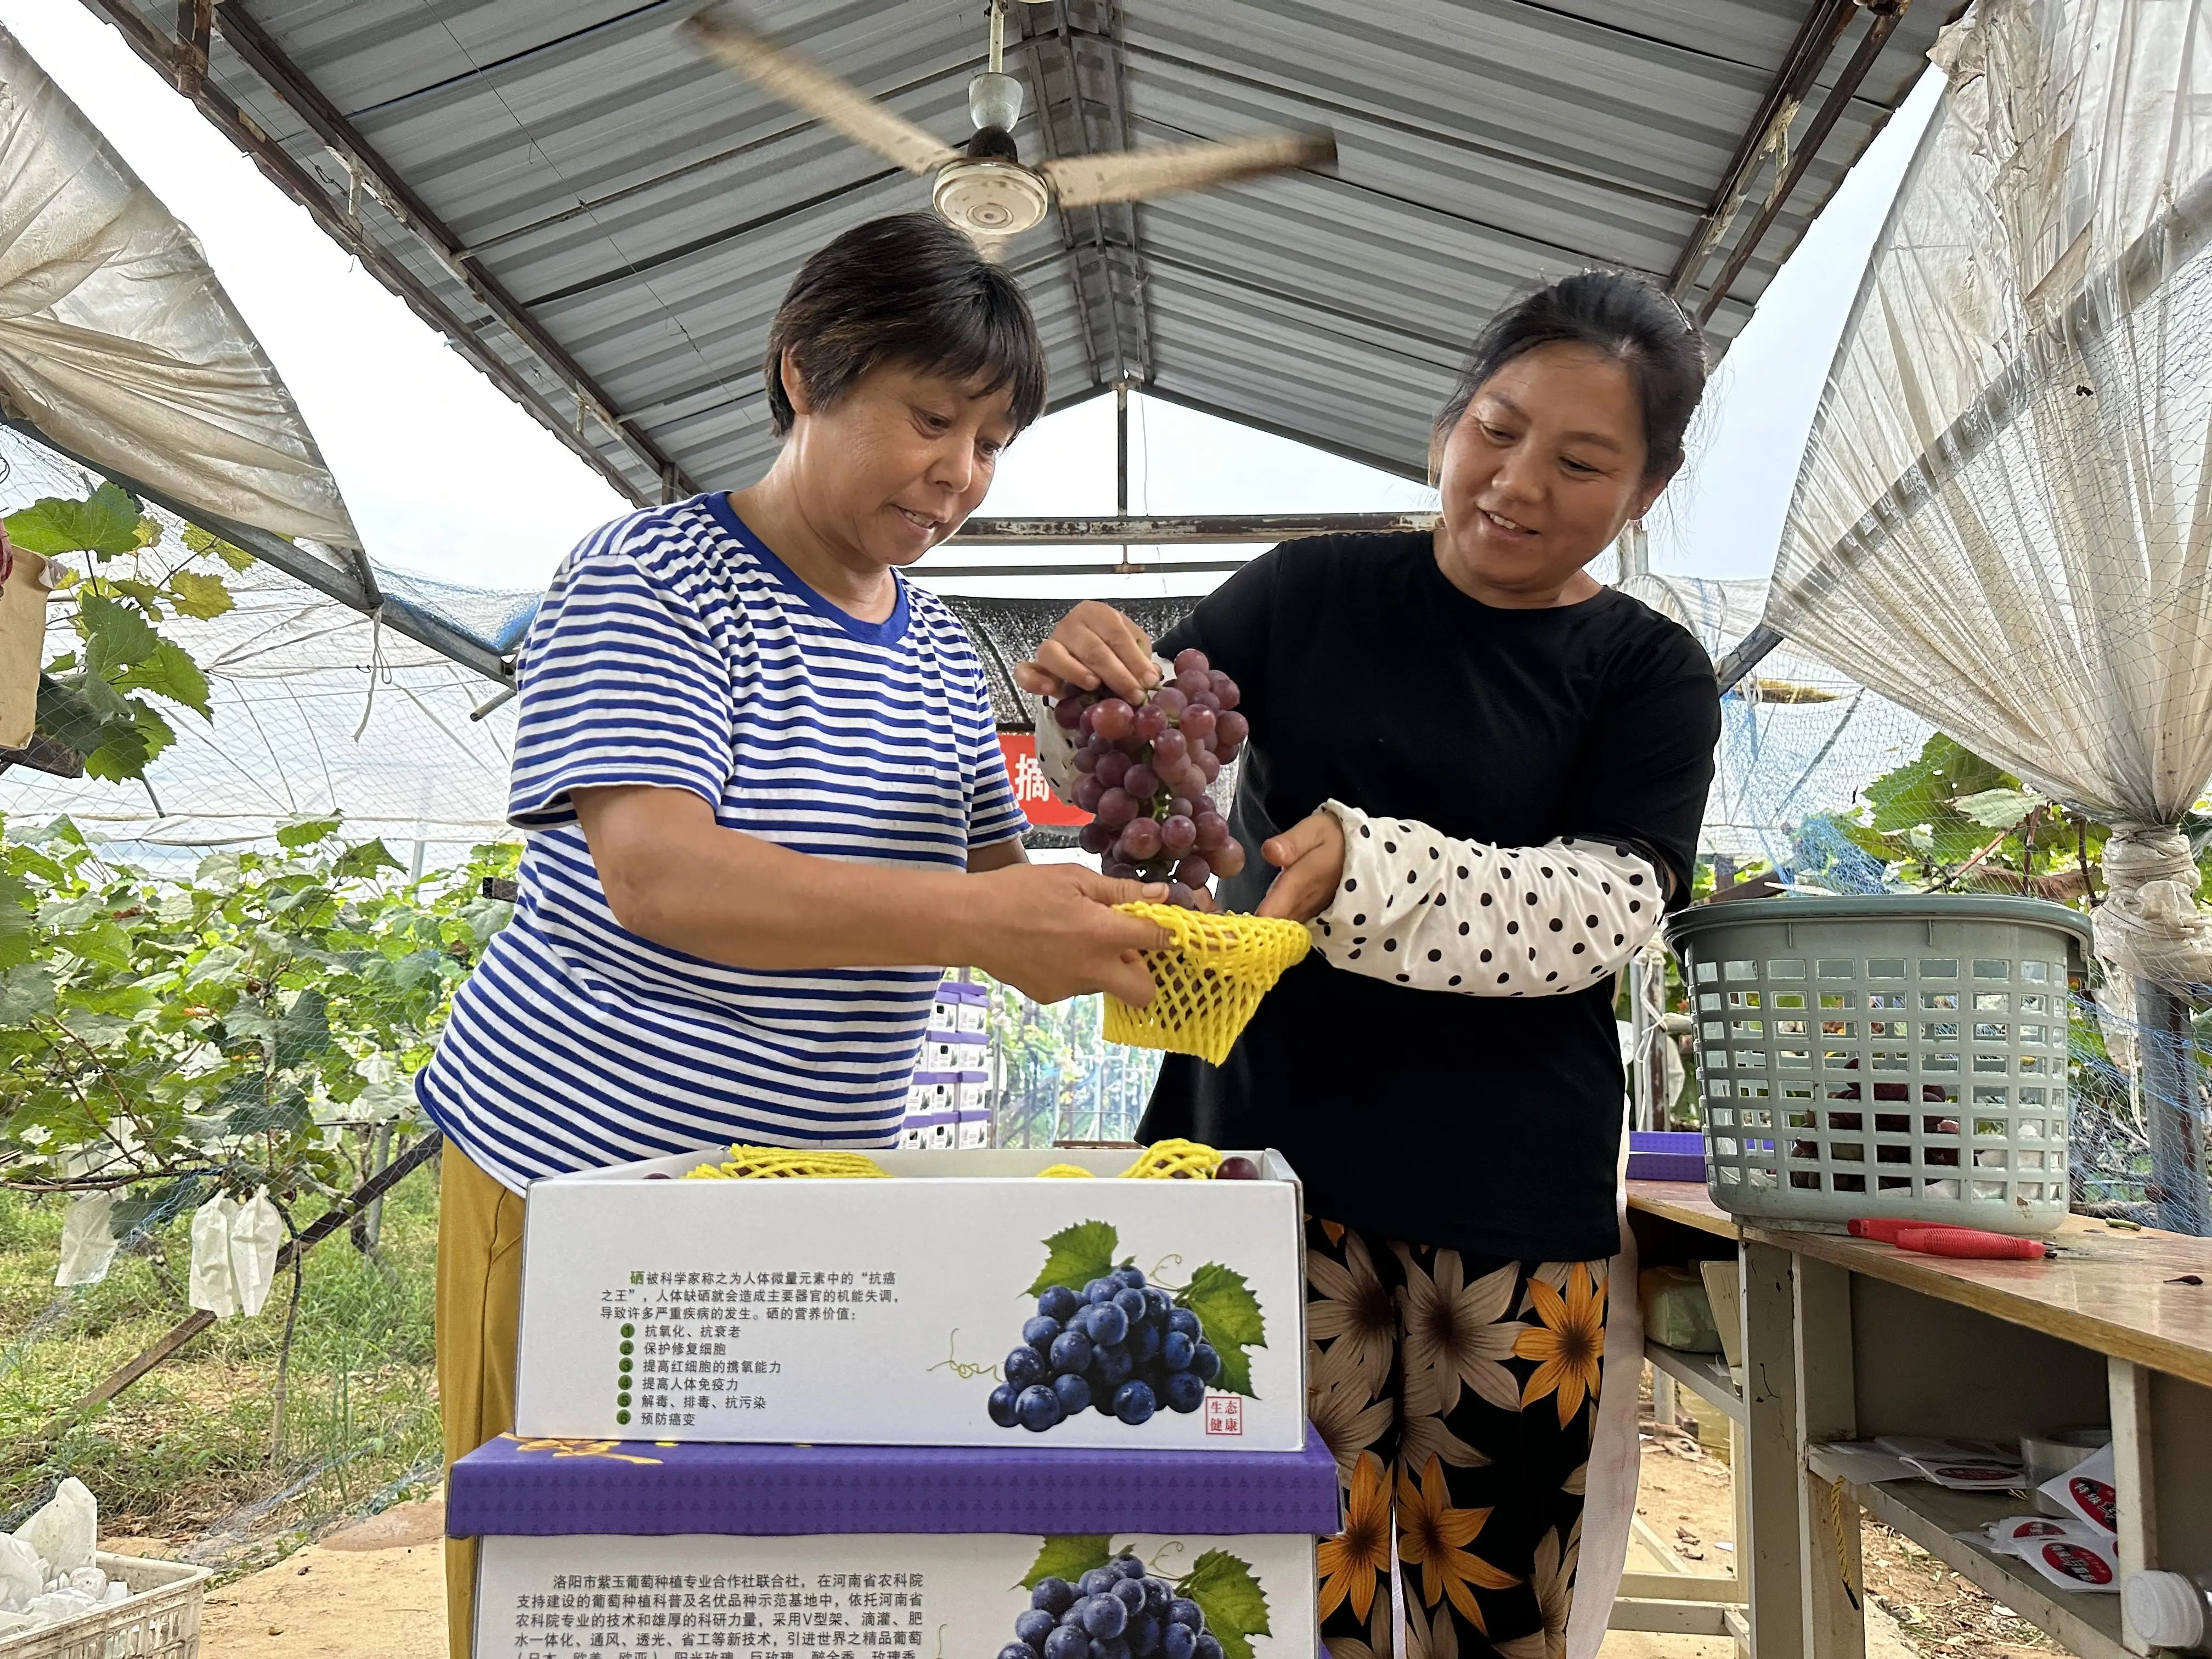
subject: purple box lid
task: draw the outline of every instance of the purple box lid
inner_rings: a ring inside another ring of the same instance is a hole
[[[1629,1179],[1703,1182],[1706,1177],[1703,1132],[1660,1132],[1631,1131],[1627,1176]]]
[[[775,1535],[855,1533],[1146,1534],[1171,1535],[1272,1533],[1328,1535],[1340,1529],[1337,1463],[1316,1432],[1303,1452],[810,1446],[497,1438],[452,1465],[446,1504],[448,1535],[688,1534]]]

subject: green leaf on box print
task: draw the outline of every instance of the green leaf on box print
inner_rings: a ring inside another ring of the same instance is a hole
[[[1252,1637],[1270,1635],[1267,1598],[1247,1562],[1217,1549],[1200,1555],[1178,1584],[1179,1593],[1196,1603],[1205,1616],[1206,1627],[1221,1644],[1225,1659],[1253,1659]]]
[[[1243,1276],[1218,1263],[1208,1263],[1195,1270],[1188,1285],[1176,1299],[1198,1315],[1206,1340],[1221,1357],[1221,1370],[1212,1387],[1256,1399],[1251,1382],[1248,1347],[1266,1347],[1263,1315]]]
[[[1080,1294],[1085,1285],[1115,1271],[1114,1254],[1118,1247],[1118,1236],[1112,1225],[1095,1219],[1074,1224],[1043,1241],[1048,1254],[1044,1267],[1025,1293],[1034,1297],[1057,1285]]]
[[[1062,1535],[1046,1537],[1034,1565],[1021,1582],[1021,1589],[1032,1589],[1047,1577],[1058,1577],[1074,1584],[1087,1572],[1104,1566],[1109,1559],[1109,1537],[1106,1535]]]

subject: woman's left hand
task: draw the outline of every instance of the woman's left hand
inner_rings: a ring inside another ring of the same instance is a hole
[[[1334,814],[1320,811],[1261,846],[1262,856],[1280,871],[1261,902],[1257,915],[1307,922],[1328,908],[1343,877],[1346,848],[1342,827]]]

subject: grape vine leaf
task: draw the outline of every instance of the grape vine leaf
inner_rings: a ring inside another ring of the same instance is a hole
[[[1253,1659],[1252,1637],[1271,1635],[1267,1599],[1249,1564],[1223,1551],[1214,1550],[1200,1555],[1178,1585],[1180,1594],[1195,1602],[1205,1616],[1206,1628],[1220,1642],[1225,1659]]]
[[[172,576],[168,581],[172,603],[180,614],[199,619],[213,619],[234,609],[234,600],[220,575],[181,570]]]
[[[279,845],[288,849],[295,849],[310,845],[337,831],[340,826],[341,818],[331,816],[296,815],[276,825],[274,835]]]
[[[9,538],[16,546],[43,555],[82,551],[113,555],[131,553],[154,538],[146,530],[159,531],[143,518],[139,503],[113,483],[106,481],[83,501],[43,497],[3,520]]]
[[[1042,1540],[1042,1547],[1028,1574],[1020,1581],[1022,1589],[1032,1589],[1045,1578],[1056,1577],[1073,1583],[1087,1572],[1104,1566],[1109,1559],[1109,1535],[1051,1535]]]
[[[206,719],[212,720],[209,684],[204,672],[185,652],[168,640],[160,639],[149,656],[133,665],[112,683],[118,690],[143,690],[182,704]]]
[[[52,971],[41,963],[30,962],[15,964],[0,976],[0,1026],[11,1027],[27,1025],[33,1019],[51,1013],[56,1006],[57,982]]]
[[[1118,1236],[1112,1225],[1098,1220],[1088,1220],[1071,1226],[1043,1241],[1048,1254],[1044,1267],[1025,1293],[1033,1297],[1056,1285],[1079,1292],[1089,1281],[1105,1276],[1114,1270],[1114,1255],[1118,1246]]]
[[[132,668],[153,657],[161,642],[159,635],[137,608],[99,594],[86,594],[80,602],[79,619],[85,630],[87,665],[94,673],[105,677],[116,670]]]
[[[198,526],[187,525],[181,532],[181,538],[187,548],[196,553],[213,553],[235,571],[245,571],[253,562],[253,556]]]
[[[311,988],[299,991],[291,1007],[276,1024],[273,1053],[274,1064],[281,1069],[301,1065],[331,1045],[331,1035],[327,1018],[327,1000],[322,991]]]
[[[1220,1355],[1222,1369],[1212,1387],[1257,1399],[1251,1382],[1248,1347],[1265,1347],[1264,1318],[1243,1275],[1218,1263],[1207,1263],[1194,1271],[1188,1287],[1176,1298],[1200,1316],[1206,1340]]]

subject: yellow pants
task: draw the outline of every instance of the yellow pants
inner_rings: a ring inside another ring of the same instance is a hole
[[[447,1465],[513,1427],[524,1200],[483,1173],[448,1139],[441,1152],[441,1204],[435,1289],[435,1340],[445,1460]],[[453,1659],[470,1659],[472,1645],[477,1540],[448,1538],[445,1546],[449,1651]]]

